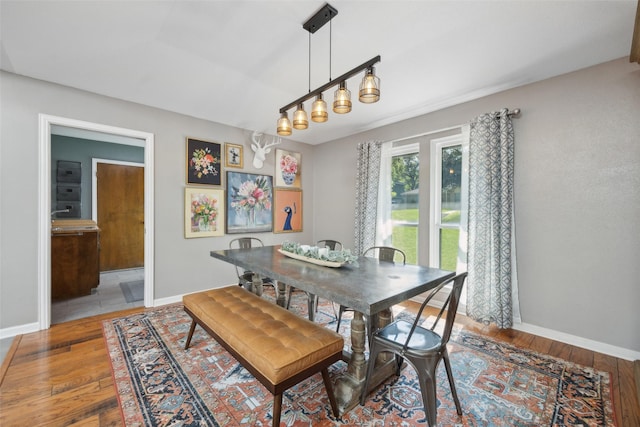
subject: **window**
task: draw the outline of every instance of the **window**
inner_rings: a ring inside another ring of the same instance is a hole
[[[462,134],[448,137],[431,140],[431,161],[430,174],[431,178],[430,211],[430,265],[455,272],[457,263],[461,213],[463,158]]]
[[[378,205],[378,223],[376,235],[376,244],[396,247],[407,253],[407,263],[427,265],[453,271],[458,267],[462,268],[466,260],[458,258],[459,252],[460,220],[466,212],[466,202],[465,161],[468,153],[467,132],[463,127],[461,134],[430,139],[426,134],[383,145],[380,175],[380,185]]]
[[[395,147],[383,148],[378,218],[382,218],[378,226],[379,244],[395,247],[405,252],[408,264],[418,264],[418,236],[419,214],[419,186],[420,164],[418,143],[413,143]]]

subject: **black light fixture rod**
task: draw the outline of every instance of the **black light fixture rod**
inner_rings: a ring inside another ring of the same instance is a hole
[[[369,68],[375,64],[381,61],[381,56],[379,55],[345,73],[333,80],[314,90],[292,102],[286,105],[279,110],[280,113],[284,113],[293,107],[320,94],[330,88],[336,86],[341,82],[346,80],[359,72],[360,72]]]

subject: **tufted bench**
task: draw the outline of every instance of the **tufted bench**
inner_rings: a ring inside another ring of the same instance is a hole
[[[237,286],[229,286],[183,296],[184,310],[193,318],[184,349],[188,349],[197,323],[231,354],[274,395],[273,412],[273,426],[279,426],[282,402],[282,393],[289,388],[320,371],[322,375],[334,416],[339,417],[336,403],[327,369],[330,365],[341,359],[343,344],[343,338],[335,332],[294,314]]]

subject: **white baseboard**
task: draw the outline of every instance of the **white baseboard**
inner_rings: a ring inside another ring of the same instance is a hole
[[[513,324],[513,329],[529,333],[579,347],[631,361],[640,359],[640,352],[592,340],[558,331],[524,323]]]
[[[569,334],[560,331],[549,329],[526,323],[517,323],[512,326],[512,329],[528,333],[590,350],[627,360],[632,361],[640,359],[640,352],[600,342]],[[439,295],[434,298],[431,305],[438,308],[442,307],[442,302],[437,300]],[[466,315],[466,308],[464,304],[460,303],[458,309],[458,314]],[[422,302],[420,298],[413,298],[412,300],[418,303]]]
[[[0,339],[8,338],[23,334],[26,334],[39,331],[40,330],[40,326],[38,322],[21,325],[0,329]],[[183,294],[179,295],[173,296],[167,298],[155,299],[153,302],[153,307],[156,307],[175,303],[182,302]]]
[[[21,325],[0,329],[0,339],[3,339],[13,337],[17,335],[25,334],[40,331],[40,326],[38,322]]]
[[[183,294],[164,298],[157,299],[154,299],[153,307],[156,307],[175,303],[182,302]]]

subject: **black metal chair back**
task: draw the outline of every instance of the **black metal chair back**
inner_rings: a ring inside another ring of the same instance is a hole
[[[319,247],[326,247],[330,249],[331,250],[341,250],[343,246],[341,242],[335,240],[325,239],[326,240],[321,240],[317,241],[316,245]]]
[[[395,354],[398,365],[397,372],[398,376],[404,359],[410,363],[416,370],[421,388],[424,408],[429,426],[433,427],[437,426],[436,389],[436,370],[440,361],[444,360],[446,372],[458,415],[462,415],[461,407],[456,391],[447,349],[460,299],[461,292],[468,273],[465,272],[443,282],[431,291],[421,306],[414,321],[396,320],[373,334],[371,340],[369,362],[365,383],[361,397],[361,404],[364,405],[370,380],[374,370],[376,358],[380,352],[391,352]],[[451,283],[451,289],[444,303],[430,328],[422,325],[422,313],[427,305],[437,293],[444,289]],[[445,326],[440,334],[434,330],[446,312]]]
[[[243,237],[231,240],[229,244],[229,249],[249,249],[253,247],[263,247],[264,245],[261,239],[253,237]],[[236,269],[238,280],[238,285],[249,290],[253,290],[253,272],[248,270],[243,270],[236,265]],[[269,285],[273,285],[273,280],[267,277],[263,277],[262,280],[263,284]]]
[[[381,261],[390,262],[395,262],[397,257],[403,264],[406,264],[406,254],[401,250],[397,248],[386,246],[374,246],[365,250],[363,253],[364,256],[372,256],[376,258]]]

